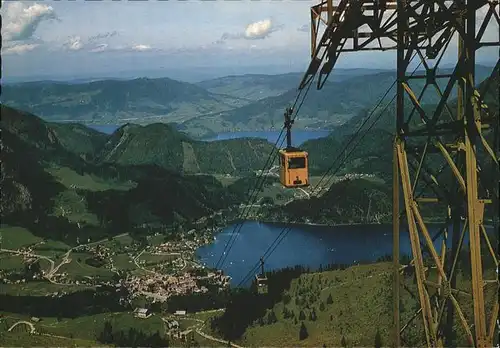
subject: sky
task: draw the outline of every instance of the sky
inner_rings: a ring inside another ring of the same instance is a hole
[[[22,1],[2,0],[2,78],[36,76],[69,76],[77,78],[97,76],[120,77],[129,74],[148,74],[160,71],[190,71],[192,75],[241,73],[304,71],[307,67],[310,57],[310,6],[317,4],[318,0],[208,1],[191,0],[149,1]],[[337,64],[338,68],[370,67],[375,68],[394,68],[395,55],[394,51],[380,54],[368,53],[352,53],[342,56]],[[498,56],[497,51],[490,50],[478,60],[495,61]],[[498,32],[498,25],[489,25],[487,36],[495,38]]]

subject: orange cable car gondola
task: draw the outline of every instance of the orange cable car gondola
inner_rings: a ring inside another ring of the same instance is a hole
[[[264,269],[264,261],[262,257],[260,258],[261,266],[261,275],[257,274],[255,275],[256,281],[257,293],[261,295],[264,295],[268,293],[268,280],[265,274]]]
[[[309,186],[308,163],[308,153],[298,148],[292,147],[291,138],[291,128],[294,121],[291,118],[293,110],[289,107],[285,113],[285,123],[284,123],[286,130],[287,147],[279,151],[280,175],[280,181],[283,186],[288,188],[292,188]]]

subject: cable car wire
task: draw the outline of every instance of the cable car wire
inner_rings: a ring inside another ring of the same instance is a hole
[[[220,269],[224,263],[228,256],[230,251],[235,243],[238,233],[240,232],[243,225],[245,219],[241,219],[243,222],[237,224],[234,229],[226,246],[224,251],[222,252],[221,257],[215,268]],[[295,112],[295,115],[293,119],[295,119],[303,104],[312,84],[312,80],[308,86],[303,97],[301,102]],[[265,180],[262,180],[258,189],[259,190],[254,190],[256,196],[261,189],[265,181]],[[277,143],[283,133],[284,129],[283,127],[280,133],[280,137],[278,137]],[[282,147],[285,140],[285,138],[283,138],[279,147],[280,148]],[[247,206],[249,211],[253,203],[252,201],[251,205]],[[276,146],[273,149],[279,150]],[[264,171],[262,171],[261,176],[263,175]],[[294,102],[294,107],[296,104]]]
[[[396,95],[386,104],[375,120],[364,133],[348,154],[344,157],[343,154],[348,145],[358,136],[362,129],[368,122],[374,114],[374,113],[380,105],[383,100],[387,95],[396,83],[398,79],[396,79],[383,96],[372,111],[353,135],[348,143],[344,148],[344,150],[340,152],[334,162],[324,174],[318,183],[314,187],[312,191],[314,193],[323,179],[333,168],[339,159],[343,156],[343,160],[339,164],[332,175],[332,176],[336,174],[347,160],[347,159],[353,152],[366,135],[381,118],[388,107],[393,102],[396,97]],[[287,235],[291,228],[285,226],[266,251],[262,257],[264,260],[272,254]],[[253,274],[260,265],[260,260],[256,264],[239,283],[236,287],[239,287],[247,282],[253,275]],[[413,76],[420,66],[421,66],[422,62],[420,62],[410,76]],[[417,54],[416,52],[408,63],[410,64]]]
[[[235,288],[239,288],[249,280],[251,279],[261,264],[261,260],[264,260],[271,256],[290,231],[292,227],[284,227],[265,252],[259,259],[259,260],[241,280]],[[349,153],[345,156],[343,161],[337,167],[335,171],[336,172],[340,169],[343,164],[352,153],[359,143],[364,137],[381,118],[388,106],[393,102],[396,97],[396,95],[386,104],[375,120],[365,132],[362,137],[354,146]],[[368,122],[373,115],[375,111],[393,87],[397,81],[397,78],[383,96],[376,106],[368,116],[362,123],[356,132],[352,136],[354,139],[361,130]],[[348,146],[347,144],[344,149],[315,186],[312,191],[314,192],[323,179],[334,166],[337,161]],[[304,97],[301,102],[293,119],[297,118],[297,114],[304,101],[308,91],[314,80],[314,75],[306,90]],[[420,62],[410,76],[413,76],[422,63]],[[202,325],[203,326],[208,322],[210,318],[207,318]],[[417,54],[414,54],[409,63],[410,64]],[[278,144],[279,137],[275,144]],[[284,141],[284,138],[280,146],[281,147]],[[283,132],[284,128],[283,128],[280,136]],[[352,141],[347,142],[351,143]]]
[[[257,197],[258,193],[263,187],[265,180],[263,177],[268,168],[272,163],[275,154],[274,152],[281,148],[285,139],[282,140],[279,147],[277,147],[278,143],[284,132],[284,127],[283,127],[269,155],[267,160],[258,177],[255,185],[250,195],[249,200],[240,215],[236,220],[240,221],[244,221],[247,216]],[[234,227],[217,263],[215,268],[220,269],[225,261],[236,239],[237,235],[242,228],[243,222],[238,222]],[[300,104],[295,112],[295,117],[302,106],[312,84],[311,80],[307,88]],[[292,109],[293,111],[304,89],[300,89],[293,103]],[[250,191],[250,188],[247,192],[247,195]]]
[[[349,145],[354,141],[358,134],[361,130],[368,122],[392,88],[393,88],[397,81],[397,78],[383,96],[377,104],[372,110],[368,117],[364,120],[355,133],[349,140],[330,167],[327,170],[320,179],[320,180],[312,191],[311,196],[315,196],[315,191],[333,168],[338,160],[342,158],[342,154],[346,151]],[[337,173],[345,162],[345,161],[354,151],[357,147],[361,141],[366,135],[380,119],[390,105],[392,104],[396,97],[396,93],[389,102],[383,108],[378,115],[377,119],[374,121],[357,142],[351,149],[348,154],[344,156],[344,161],[338,165],[334,172],[327,180],[325,186],[328,187],[333,179],[333,175]],[[409,77],[413,76],[420,66],[421,66],[422,62],[420,62],[413,71]],[[408,63],[411,63],[418,53],[415,53]]]

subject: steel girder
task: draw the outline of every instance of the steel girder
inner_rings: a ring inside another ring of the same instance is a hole
[[[475,75],[476,51],[484,47],[500,47],[500,30],[497,38],[487,41],[484,36],[488,24],[500,29],[499,3],[491,0],[421,1],[347,0],[327,0],[311,8],[311,62],[299,88],[303,88],[319,73],[317,88],[322,87],[341,54],[346,52],[395,50],[397,54],[397,72],[396,133],[394,147],[393,207],[394,241],[394,346],[400,346],[401,335],[409,323],[400,328],[399,303],[401,281],[399,259],[400,208],[404,209],[412,250],[412,263],[416,279],[420,307],[412,319],[421,316],[427,346],[452,345],[452,328],[455,322],[461,326],[470,343],[477,347],[492,347],[499,308],[497,299],[488,295],[498,290],[498,250],[495,251],[485,227],[485,220],[497,221],[495,216],[498,212],[498,160],[500,152],[498,145],[499,123],[498,104],[490,108],[484,96],[494,87],[498,93],[499,59],[488,81],[479,88]],[[457,273],[466,238],[469,240],[468,261],[472,277],[465,290],[463,285],[457,285]],[[434,237],[431,235],[425,206],[433,204],[442,211],[442,226]],[[447,72],[441,72],[439,65],[452,42],[458,43],[455,65]],[[429,110],[421,103],[429,87],[433,88],[438,98],[434,110]],[[416,75],[407,73],[415,55],[426,72]],[[409,83],[419,79],[425,83],[418,93]],[[452,92],[456,88],[456,106],[450,104]],[[490,269],[483,267],[486,259],[490,259]],[[434,245],[439,237],[442,245]],[[479,22],[476,16],[483,12]]]

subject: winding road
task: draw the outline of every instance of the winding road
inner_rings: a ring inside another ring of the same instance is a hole
[[[163,321],[166,322],[170,319],[173,320],[188,320],[195,321],[198,323],[188,328],[180,333],[181,335],[186,334],[193,331],[206,339],[216,342],[221,343],[225,346],[229,343],[231,347],[238,348],[244,348],[244,347],[228,341],[213,336],[206,333],[202,331],[204,326],[207,322],[200,319],[190,317],[186,317],[182,316],[183,317],[178,317],[162,318]],[[205,313],[222,311],[225,309],[214,309],[216,310],[206,311]]]
[[[15,323],[8,329],[8,332],[10,332],[16,327],[19,325],[25,325],[29,326],[30,330],[30,333],[33,334],[36,332],[35,327],[31,322],[25,321],[19,321]]]
[[[69,257],[72,252],[78,249],[88,246],[102,243],[108,241],[107,238],[98,241],[80,245],[69,249],[63,256],[63,258],[60,263],[56,266],[54,261],[47,256],[35,254],[31,252],[17,250],[5,249],[0,249],[0,252],[9,253],[17,255],[21,255],[26,257],[30,257],[38,259],[44,259],[50,263],[50,268],[48,272],[43,277],[53,284],[62,285],[71,285],[73,284],[58,283],[52,280],[52,277],[56,274],[60,267],[73,261]],[[128,233],[124,233],[119,235],[114,236],[113,239],[119,238],[128,235]]]

